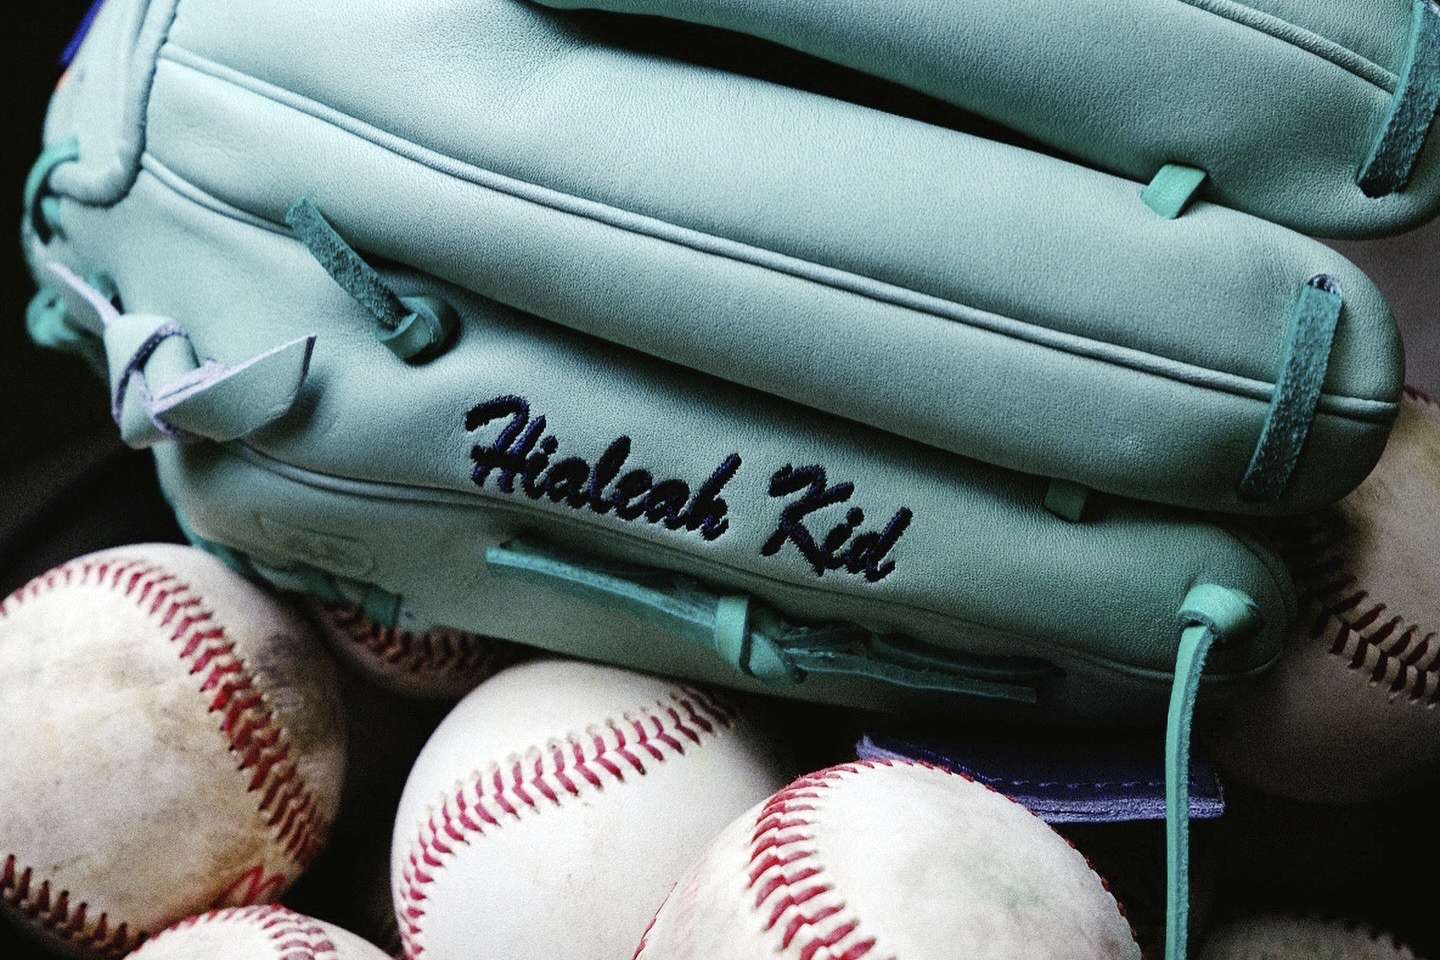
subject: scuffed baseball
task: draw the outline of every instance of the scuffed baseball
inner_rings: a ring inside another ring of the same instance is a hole
[[[129,960],[389,960],[384,951],[344,929],[295,912],[277,904],[218,910],[187,919],[161,932],[130,956]]]
[[[1385,453],[1368,479],[1339,503],[1313,515],[1276,522],[1268,531],[1293,570],[1302,609],[1275,668],[1237,698],[1212,745],[1215,762],[1230,781],[1283,797],[1321,803],[1363,802],[1394,796],[1440,769],[1440,594],[1435,584],[1440,545],[1440,407],[1416,391],[1407,391]]]
[[[1046,824],[1009,799],[958,774],[924,764],[895,761],[864,761],[826,769],[799,779],[735,820],[676,885],[641,941],[635,960],[834,960],[840,958],[939,960],[970,957],[1083,960],[1141,957],[1132,932],[1112,895],[1080,854]]]
[[[332,665],[306,621],[209,555],[188,547],[154,544],[103,551],[66,563],[37,578],[0,604],[0,742],[5,744],[0,773],[0,912],[72,956],[119,957],[176,920],[217,907],[275,900],[320,850],[335,814],[345,762],[344,724]]]
[[[310,600],[306,607],[339,659],[382,689],[405,696],[442,700],[457,700],[495,672],[520,659],[519,646],[492,638],[447,627],[413,630],[400,627],[383,627],[368,619],[360,607]]]
[[[411,960],[469,960],[481,944],[486,955],[516,960],[587,960],[629,956],[654,911],[680,873],[733,817],[786,782],[788,771],[768,739],[752,720],[716,694],[648,675],[580,662],[544,659],[504,670],[465,697],[436,730],[411,771],[396,819],[391,857],[394,898],[406,954]]]
[[[1337,921],[1279,915],[1265,915],[1231,922],[1207,932],[1197,960],[1416,960],[1415,955],[1393,938],[1367,926]]]

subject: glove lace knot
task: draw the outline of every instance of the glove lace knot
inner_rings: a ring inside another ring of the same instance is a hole
[[[340,235],[310,199],[301,197],[286,214],[286,221],[298,239],[339,286],[374,317],[378,326],[377,340],[403,361],[418,363],[432,359],[444,350],[458,326],[458,317],[451,306],[438,298],[430,296],[401,297],[385,281]]]

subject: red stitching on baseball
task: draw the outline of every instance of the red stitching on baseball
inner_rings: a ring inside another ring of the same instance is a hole
[[[802,777],[773,796],[761,807],[751,839],[750,865],[746,888],[754,893],[754,908],[764,914],[764,930],[780,932],[780,948],[803,960],[860,960],[869,956],[878,941],[862,931],[860,918],[844,916],[847,907],[824,877],[824,867],[815,860],[817,851],[809,844],[815,839],[813,814],[822,793],[847,777],[867,769],[910,766],[934,770],[969,781],[1012,803],[1016,801],[962,773],[922,761],[869,760],[836,766]],[[1135,938],[1134,927],[1103,877],[1100,884],[1111,897]]]
[[[1322,644],[1349,669],[1367,676],[1370,683],[1385,687],[1392,696],[1404,696],[1411,702],[1432,708],[1440,703],[1440,637],[1390,612],[1384,603],[1373,601],[1367,591],[1358,589],[1325,514],[1275,527],[1273,537],[1276,546],[1290,565],[1301,594],[1302,605],[1309,613],[1309,639]]]
[[[502,648],[498,640],[446,627],[439,627],[420,633],[394,628],[383,628],[367,618],[359,607],[320,603],[317,607],[339,637],[387,664],[413,674],[439,672],[470,674],[492,674],[500,664]]]
[[[1416,388],[1406,384],[1403,389],[1405,396],[1431,406],[1436,406],[1437,402],[1426,393]]]
[[[43,881],[32,891],[33,873],[30,867],[20,871],[15,855],[8,855],[0,875],[0,899],[42,928],[65,941],[72,942],[105,958],[116,960],[139,947],[145,939],[145,933],[132,933],[125,922],[111,929],[109,916],[103,912],[92,924],[88,916],[88,904],[82,902],[71,911],[68,892],[63,890],[52,903],[49,881]]]
[[[263,922],[262,926],[269,931],[280,960],[339,960],[338,951],[326,930],[316,921],[280,907],[274,914]]]
[[[608,780],[623,783],[628,775],[646,775],[646,768],[634,751],[639,750],[660,764],[688,749],[681,738],[695,744],[702,742],[692,728],[697,727],[712,738],[733,727],[736,714],[722,701],[687,687],[672,693],[670,703],[659,702],[644,712],[606,721],[583,735],[573,735],[532,750],[535,759],[528,769],[522,760],[477,774],[431,809],[412,845],[400,877],[397,911],[406,958],[418,960],[424,956],[423,931],[428,886],[434,882],[435,873],[459,847],[503,827],[504,823],[563,805],[565,796],[580,797],[586,789],[603,791]]]
[[[31,581],[0,603],[0,619],[13,615],[19,607],[63,585],[94,585],[114,590],[133,602],[163,628],[171,628],[169,637],[192,676],[205,674],[197,692],[214,694],[207,711],[221,714],[220,732],[225,735],[242,771],[253,771],[248,790],[261,793],[258,812],[275,831],[275,837],[298,867],[303,868],[320,852],[330,824],[317,813],[315,797],[300,783],[298,763],[291,758],[289,744],[244,663],[226,639],[225,630],[201,604],[191,587],[160,567],[144,561],[119,559],[98,561],[81,559],[61,566]],[[104,957],[122,957],[144,941],[146,933],[131,934],[125,922],[112,929],[107,913],[91,923],[87,902],[71,908],[68,891],[61,891],[53,900],[48,880],[33,888],[32,869],[21,870],[11,855],[0,878],[0,897],[52,933],[92,949]]]
[[[766,913],[764,930],[780,932],[782,950],[791,951],[802,960],[811,960],[824,949],[826,960],[860,960],[872,951],[877,940],[856,933],[861,928],[857,918],[845,918],[822,932],[817,925],[841,916],[847,908],[843,901],[835,899],[833,887],[823,880],[823,867],[815,861],[816,850],[805,845],[814,840],[813,801],[836,782],[864,769],[892,766],[890,761],[864,761],[826,769],[806,776],[773,795],[761,808],[752,838],[747,889],[754,893],[754,909]]]
[[[278,904],[268,904],[221,909],[186,918],[163,931],[153,939],[161,940],[175,932],[192,928],[198,925],[220,922],[235,922],[257,925],[267,933],[274,947],[277,960],[339,960],[338,950],[324,928],[316,921]]]

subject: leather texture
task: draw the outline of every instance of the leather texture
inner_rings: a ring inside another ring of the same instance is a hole
[[[901,83],[1019,130],[1065,153],[1134,180],[1147,181],[1166,163],[1180,163],[1209,173],[1208,198],[1307,233],[1324,236],[1365,236],[1415,227],[1435,214],[1440,192],[1433,153],[1412,188],[1377,200],[1362,193],[1356,176],[1387,116],[1404,65],[1412,6],[1407,0],[1302,3],[1291,0],[1138,0],[1058,5],[1051,0],[1024,0],[978,5],[902,0],[881,5],[855,0],[827,3],[822,17],[804,0],[539,0],[558,9],[590,8],[673,18],[746,32]]]
[[[296,198],[309,195],[359,251],[407,265],[524,311],[648,354],[970,457],[1127,496],[1230,512],[1299,512],[1331,501],[1355,486],[1378,458],[1400,391],[1401,349],[1388,308],[1362,273],[1322,244],[1212,202],[1198,202],[1179,220],[1162,220],[1137,199],[1142,183],[1016,146],[650,52],[633,37],[664,26],[550,10],[517,0],[394,5],[371,0],[325,20],[326,41],[317,53],[315,9],[274,1],[182,0],[154,66],[153,85],[127,84],[145,103],[145,170],[232,210],[275,226]],[[1248,504],[1236,493],[1274,395],[1290,314],[1305,284],[1319,274],[1336,278],[1346,301],[1312,435],[1284,495],[1273,504]],[[112,83],[73,82],[61,91],[49,137],[61,138],[84,98],[114,98]],[[115,40],[98,24],[73,73],[81,77]],[[1299,73],[1283,88],[1331,108],[1334,99]],[[1288,173],[1316,208],[1339,202],[1307,175]],[[1171,0],[1135,23],[1166,23],[1197,8]],[[1016,15],[1010,32],[1029,37],[1036,18]],[[53,175],[62,196],[85,167]],[[146,22],[161,22],[170,3],[147,3]],[[1104,35],[1109,24],[1075,23],[1078,36]],[[1208,14],[1199,21],[1224,32],[1235,22]],[[1226,61],[1265,60],[1244,47]],[[877,51],[867,69],[898,59]],[[115,21],[136,4],[113,2]]]
[[[1091,505],[1083,523],[1066,522],[1043,509],[1046,480],[964,459],[565,330],[426,278],[389,273],[398,290],[422,286],[455,304],[465,323],[451,350],[422,367],[407,365],[374,339],[368,316],[280,232],[219,213],[146,173],[115,208],[68,210],[67,259],[106,265],[137,309],[165,300],[174,315],[192,318],[191,342],[198,354],[235,364],[286,335],[296,302],[325,305],[311,316],[315,348],[297,406],[270,426],[232,444],[163,442],[154,447],[162,483],[194,534],[242,553],[284,587],[302,585],[297,568],[318,568],[352,585],[374,585],[401,597],[410,616],[610,662],[762,690],[710,653],[635,620],[490,575],[484,550],[522,536],[614,562],[677,571],[716,588],[752,596],[800,623],[844,619],[949,650],[990,658],[1030,658],[1047,664],[1041,695],[1044,714],[1113,722],[1158,712],[1168,694],[1174,655],[1175,617],[1192,583],[1217,582],[1245,591],[1266,611],[1267,626],[1247,644],[1217,650],[1208,678],[1217,688],[1250,678],[1268,666],[1294,607],[1289,579],[1268,551],[1213,519],[1162,506],[1107,497]],[[495,448],[514,415],[467,429],[467,414],[488,401],[518,396],[557,444],[551,462],[577,456],[594,467],[619,437],[631,441],[622,473],[643,469],[657,482],[680,479],[694,492],[732,454],[741,462],[723,489],[725,532],[717,537],[527,495],[521,483],[502,493],[496,473],[477,486],[473,450]],[[857,506],[866,514],[854,534],[878,531],[902,509],[913,517],[882,560],[895,566],[877,581],[841,568],[817,571],[792,537],[763,553],[805,491],[772,495],[774,477],[789,467],[822,467],[827,489],[854,484],[848,495],[795,521],[820,541]],[[816,678],[780,693],[890,709],[943,708],[944,700],[866,682]],[[179,286],[152,265],[184,259],[187,282]],[[164,221],[166,230],[133,230],[135,219]]]
[[[169,318],[202,365],[245,366],[305,338],[307,364],[298,390],[255,398],[262,418],[224,409],[250,432],[209,435],[192,423],[187,444],[156,430],[132,430],[154,445],[163,484],[191,532],[284,587],[315,582],[398,597],[415,619],[643,668],[760,689],[709,649],[685,645],[653,625],[506,579],[486,569],[485,551],[534,539],[601,564],[656,569],[750,599],[793,623],[846,622],[1026,673],[1044,715],[1109,722],[1159,714],[1171,689],[1182,601],[1200,584],[1223,586],[1253,599],[1262,626],[1253,635],[1217,647],[1205,670],[1212,688],[1231,687],[1265,670],[1295,612],[1285,569],[1269,552],[1216,513],[1292,513],[1334,501],[1362,480],[1379,456],[1398,405],[1402,346],[1376,287],[1344,257],[1272,220],[1305,223],[1293,209],[1329,210],[1343,232],[1387,231],[1429,204],[1429,151],[1414,178],[1414,194],[1371,204],[1368,220],[1336,182],[1342,152],[1372,145],[1384,73],[1403,59],[1411,5],[1370,0],[1370,16],[1220,0],[1073,5],[1027,2],[967,13],[908,1],[884,19],[847,5],[667,3],[624,8],[745,30],[980,111],[1045,145],[992,138],[662,52],[667,39],[703,46],[720,34],[652,19],[558,10],[520,0],[354,0],[332,10],[279,0],[109,0],[57,94],[46,130],[47,144],[79,137],[79,160],[57,166],[47,180],[63,229],[45,239],[26,226],[27,255],[39,280],[115,284],[120,318],[96,311],[79,338],[104,338],[108,325],[135,314]],[[1272,504],[1247,503],[1237,492],[1276,394],[1292,315],[1301,292],[1319,275],[1336,284],[1345,302],[1303,452],[1282,496]],[[323,269],[285,223],[292,204],[306,197],[402,298],[435,297],[462,322],[437,356],[408,364],[376,339],[375,319]],[[810,677],[780,692],[879,708],[948,706],[943,699],[871,680]],[[1275,103],[1216,95],[1156,114],[1149,86],[1191,98],[1197,49],[1214,49],[1228,83],[1274,93]],[[1208,172],[1201,196],[1174,220],[1153,213],[1139,195],[1148,176],[1172,161]],[[1050,479],[1102,491],[1069,523],[1043,507]],[[1235,137],[1199,136],[1224,161],[1186,153],[1158,133],[1236,127]],[[966,71],[930,69],[944,46],[974,61]],[[1314,144],[1270,118],[1315,119]],[[1144,113],[1142,138],[1113,124]],[[1274,20],[1289,16],[1300,32],[1277,38]]]

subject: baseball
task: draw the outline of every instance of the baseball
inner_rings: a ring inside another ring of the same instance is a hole
[[[1440,501],[1440,406],[1416,391],[1407,391],[1391,438],[1379,464],[1363,484],[1338,504],[1312,515],[1276,523],[1274,540],[1293,569],[1302,611],[1276,667],[1236,699],[1213,745],[1215,761],[1231,781],[1269,793],[1310,802],[1344,803],[1374,800],[1398,794],[1440,767],[1440,592],[1435,589],[1435,569],[1440,557],[1440,528],[1434,517]]]
[[[264,905],[219,910],[184,920],[155,936],[131,956],[130,960],[390,960],[382,950],[348,931],[300,914],[278,905]]]
[[[391,858],[395,905],[408,960],[470,958],[481,943],[486,954],[516,960],[584,960],[628,956],[670,886],[713,836],[741,811],[781,786],[789,776],[764,735],[718,695],[647,675],[579,662],[544,660],[509,668],[479,686],[442,722],[416,761],[398,809]]]
[[[677,884],[640,943],[635,960],[844,960],[987,958],[1140,958],[1139,947],[1113,896],[1082,855],[1044,823],[1011,800],[960,775],[919,763],[865,760],[806,775],[747,812],[725,829]]]
[[[345,759],[344,728],[332,665],[302,619],[204,552],[174,545],[141,545],[94,553],[62,565],[28,583],[0,604],[0,742],[5,742],[6,762],[0,770],[0,912],[71,955],[118,958],[176,920],[216,907],[275,900],[322,848],[338,803]]]
[[[400,627],[385,628],[368,619],[359,607],[310,600],[306,605],[339,659],[384,690],[407,696],[443,700],[457,700],[505,665],[518,659],[518,646],[449,627],[435,627],[425,630],[411,630]]]
[[[1389,936],[1360,925],[1309,918],[1276,915],[1254,917],[1228,923],[1207,932],[1197,960],[1417,960],[1412,952]]]

